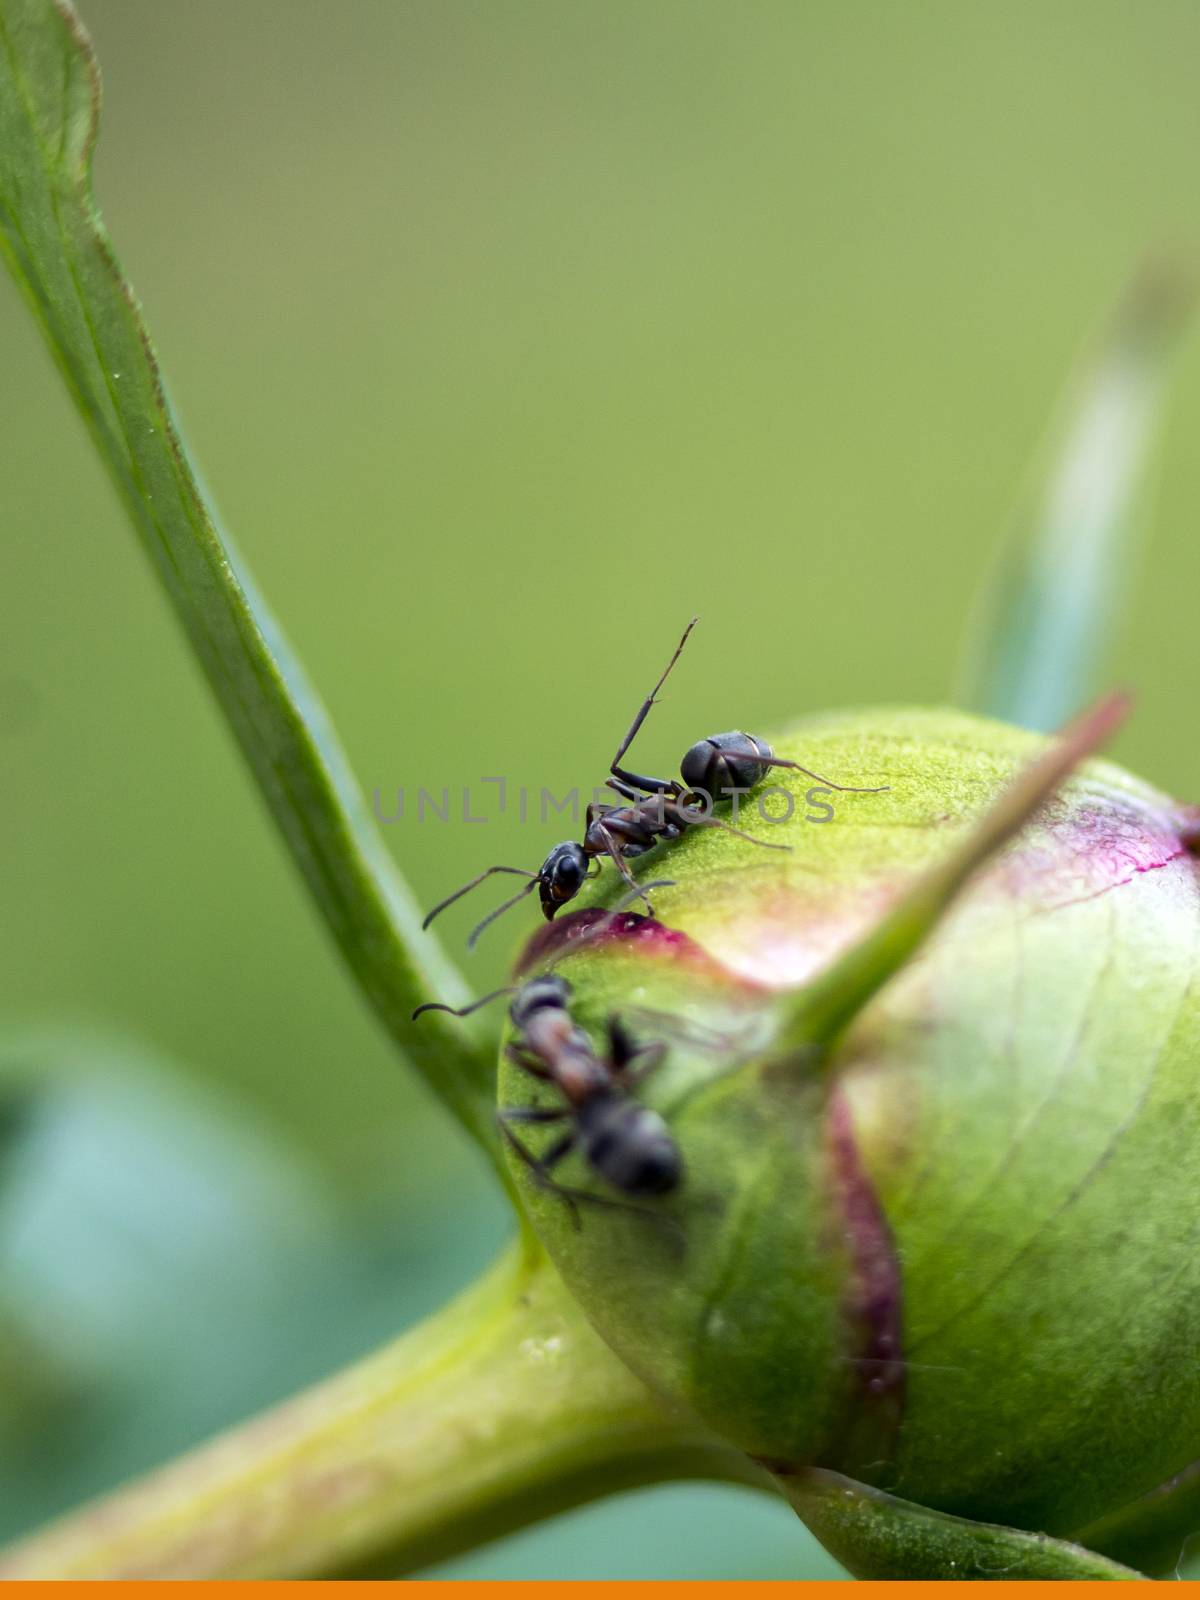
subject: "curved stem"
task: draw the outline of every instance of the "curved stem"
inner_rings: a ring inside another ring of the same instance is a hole
[[[695,1477],[770,1485],[769,1477],[744,1456],[670,1410],[633,1377],[587,1325],[544,1255],[524,1245],[513,1249],[486,1278],[434,1318],[372,1357],[159,1471],[26,1539],[0,1555],[0,1579],[231,1579],[403,1574],[602,1494],[648,1482]]]
[[[468,1026],[436,1013],[414,1028],[409,1013],[432,996],[460,1005],[469,995],[466,985],[433,938],[423,933],[413,897],[385,848],[319,700],[201,491],[171,411],[145,324],[98,217],[91,195],[91,164],[99,120],[99,76],[87,36],[68,0],[0,0],[0,250],[36,320],[291,854],[350,969],[384,1023],[439,1096],[501,1166],[492,1122],[494,1053],[485,1018]]]

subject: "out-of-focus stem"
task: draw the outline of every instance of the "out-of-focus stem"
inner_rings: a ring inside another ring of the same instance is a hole
[[[495,1039],[483,1017],[463,1022],[436,1011],[414,1024],[413,1008],[433,996],[460,1005],[472,990],[434,938],[423,931],[417,901],[390,855],[320,700],[219,520],[191,466],[137,302],[101,224],[91,190],[91,162],[99,129],[100,82],[96,56],[69,0],[0,0],[0,254],[27,303],[203,670],[301,878],[356,982],[407,1059],[486,1152],[503,1182],[504,1172],[493,1120]]]
[[[1195,260],[1168,255],[1145,260],[1129,282],[1106,326],[1073,383],[1023,503],[968,626],[957,704],[1043,732],[1061,722],[1089,693],[1125,613],[1130,574],[1144,530],[1147,468],[1167,394],[1171,359],[1195,309],[1198,282]]]
[[[374,1356],[155,1473],[17,1543],[0,1557],[2,1579],[243,1579],[405,1573],[607,1492],[648,1482],[692,1476],[769,1485],[766,1475],[745,1457],[665,1407],[622,1365],[584,1321],[543,1254],[518,1248],[453,1305]]]

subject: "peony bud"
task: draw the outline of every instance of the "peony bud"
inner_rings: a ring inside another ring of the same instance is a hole
[[[1200,987],[1200,885],[1187,841],[1196,815],[1106,761],[1089,760],[971,880],[915,954],[872,994],[869,983],[829,1040],[806,1045],[800,1023],[814,981],[965,840],[1010,779],[1046,746],[1039,736],[952,712],[886,710],[831,716],[775,742],[776,751],[849,785],[891,784],[889,793],[812,793],[812,780],[787,773],[742,801],[738,823],[771,851],[715,828],[696,829],[652,857],[656,919],[588,910],[563,915],[531,940],[521,972],[553,968],[572,985],[571,1012],[602,1052],[607,1020],[617,1013],[636,1038],[667,1041],[665,1062],[632,1092],[663,1116],[684,1158],[683,1182],[666,1198],[632,1202],[599,1184],[575,1152],[554,1169],[554,1182],[595,1196],[572,1206],[515,1157],[511,1169],[535,1228],[596,1329],[645,1381],[781,1474],[819,1467],[941,1513],[1088,1541],[1090,1526],[1138,1519],[1139,1496],[1169,1520],[1170,1494],[1152,1496],[1200,1455]],[[557,1091],[508,1064],[501,1079],[502,1105],[562,1105]]]

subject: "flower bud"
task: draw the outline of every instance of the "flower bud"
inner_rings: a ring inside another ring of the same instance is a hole
[[[818,981],[834,970],[976,829],[1010,779],[1046,747],[1039,735],[949,712],[887,710],[829,717],[774,742],[776,752],[849,785],[890,784],[888,793],[838,793],[789,772],[767,782],[792,800],[746,801],[737,820],[759,845],[715,827],[695,828],[654,856],[641,876],[675,880],[654,893],[656,919],[576,911],[541,930],[524,953],[523,973],[552,968],[571,983],[571,1013],[602,1057],[614,1014],[637,1041],[665,1041],[664,1062],[628,1092],[662,1115],[683,1159],[682,1181],[664,1198],[632,1199],[598,1180],[576,1148],[552,1169],[553,1184],[589,1196],[571,1201],[515,1156],[511,1168],[535,1228],[590,1319],[621,1357],[654,1388],[778,1471],[821,1466],[910,1502],[969,1519],[1078,1537],[1180,1473],[1200,1455],[1200,977],[1200,889],[1188,843],[1195,815],[1106,761],[1088,760],[931,920],[929,937],[849,1008],[844,1026],[806,1042],[802,1021]],[[510,1064],[502,1072],[502,1105],[561,1107],[560,1092]],[[535,1154],[563,1135],[558,1128],[521,1130]]]

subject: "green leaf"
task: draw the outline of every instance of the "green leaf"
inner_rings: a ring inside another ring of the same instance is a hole
[[[1093,357],[1077,381],[1055,434],[1040,489],[1026,500],[970,623],[959,705],[1042,731],[1055,727],[1096,689],[1096,672],[1108,652],[1141,523],[1139,506],[1146,465],[1165,393],[1168,362],[1193,306],[1195,286],[1192,276],[1171,263],[1149,263],[1131,283]]]
[[[1129,708],[1125,696],[1114,695],[1102,700],[1071,724],[1038,758],[1020,772],[979,820],[937,866],[922,874],[868,933],[795,995],[787,1039],[792,1049],[828,1048],[875,993],[910,960],[978,869],[1025,825],[1036,811],[1056,791],[1077,765],[1113,733]]]
[[[95,57],[73,8],[50,0],[0,0],[0,249],[42,332],[314,900],[356,978],[385,1024],[440,1097],[494,1156],[492,1054],[480,1034],[437,1014],[415,1028],[409,1013],[432,994],[456,1004],[468,997],[462,980],[421,926],[414,900],[383,846],[318,699],[200,491],[173,418],[140,310],[99,220],[91,195],[91,163],[98,127],[100,92]]]
[[[859,1579],[1012,1581],[1023,1580],[1139,1580],[1142,1574],[1108,1560],[1083,1547],[1042,1534],[961,1519],[901,1500],[824,1469],[813,1469],[780,1481],[798,1514],[825,1547]]]

